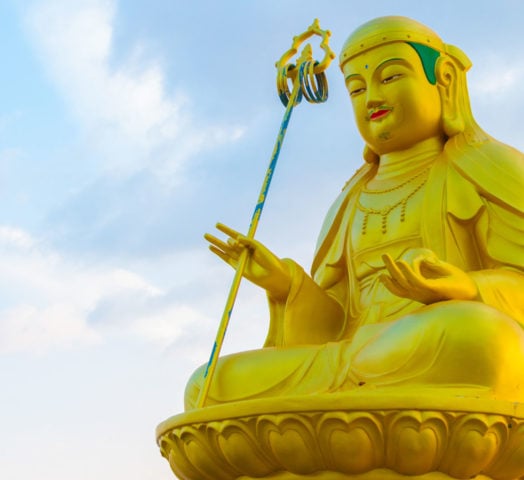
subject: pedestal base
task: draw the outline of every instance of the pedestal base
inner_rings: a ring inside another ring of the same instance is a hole
[[[330,471],[318,472],[315,474],[305,476],[292,474],[287,472],[263,478],[273,480],[349,480],[400,480],[404,479],[415,480],[453,480],[455,478],[439,472],[434,472],[422,475],[403,475],[387,469],[377,469],[363,474],[349,475]],[[481,475],[473,477],[469,480],[490,480],[490,477]],[[240,477],[240,480],[255,480],[255,477]]]
[[[168,460],[174,473],[182,480],[246,480],[257,479],[288,480],[316,479],[327,480],[394,480],[408,478],[412,480],[449,480],[453,479],[510,480],[524,478],[524,405],[486,398],[485,394],[472,392],[464,393],[437,390],[422,392],[414,390],[408,394],[405,390],[400,394],[373,391],[343,393],[304,397],[271,398],[219,405],[191,411],[171,418],[159,425],[157,436],[162,455]]]

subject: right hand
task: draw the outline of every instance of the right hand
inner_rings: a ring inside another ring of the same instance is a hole
[[[271,297],[277,300],[286,301],[291,285],[291,276],[288,265],[258,241],[249,238],[230,228],[225,225],[218,223],[216,226],[218,230],[229,236],[227,243],[208,233],[203,236],[210,244],[209,249],[236,270],[241,255],[246,249],[248,256],[243,276],[255,284],[265,289]]]
[[[411,299],[428,305],[437,302],[449,300],[478,300],[478,290],[475,283],[468,273],[453,265],[439,259],[432,251],[425,249],[413,249],[406,252],[403,259],[395,260],[387,253],[382,256],[389,275],[382,275],[381,279],[387,288],[394,294],[398,296]]]

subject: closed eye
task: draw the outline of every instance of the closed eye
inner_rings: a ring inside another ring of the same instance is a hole
[[[387,84],[395,81],[402,77],[403,75],[399,73],[400,74],[396,74],[388,76],[382,80],[383,85],[384,84]]]
[[[365,92],[366,90],[366,88],[365,87],[361,87],[350,91],[350,96],[352,97],[360,94]]]

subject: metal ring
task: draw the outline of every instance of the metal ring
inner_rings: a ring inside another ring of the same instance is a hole
[[[301,88],[307,101],[311,103],[322,103],[326,101],[328,96],[328,91],[327,78],[324,72],[316,73],[314,72],[315,68],[319,63],[311,61],[301,65]],[[307,71],[306,75],[303,71]]]
[[[308,61],[301,64],[300,68],[300,72],[301,88],[305,97],[307,101],[311,103],[315,103],[316,92],[314,90],[316,89],[314,80],[312,85],[310,81],[310,77],[313,72],[314,62]]]
[[[291,93],[288,82],[291,76],[289,73],[289,71],[297,67],[293,64],[288,64],[281,68],[278,76],[277,77],[277,88],[279,97],[284,106],[288,105]],[[300,89],[296,98],[295,105],[297,105],[301,102],[302,96],[302,89]]]

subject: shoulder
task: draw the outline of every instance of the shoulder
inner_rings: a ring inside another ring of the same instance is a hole
[[[372,173],[375,168],[373,165],[365,164],[348,180],[340,193],[331,206],[327,213],[318,237],[316,249],[311,272],[315,272],[319,266],[326,257],[330,257],[330,263],[336,263],[341,257],[343,252],[345,233],[347,228],[349,204],[360,184],[362,180]]]
[[[317,249],[325,238],[328,232],[334,228],[338,224],[337,217],[339,217],[341,211],[346,205],[348,200],[355,188],[360,182],[360,180],[367,176],[373,169],[373,165],[365,164],[358,169],[355,173],[345,184],[341,191],[332,204],[329,209],[324,220],[318,240]]]
[[[457,138],[451,139],[446,146],[447,153],[452,169],[473,185],[478,194],[488,200],[501,205],[524,213],[524,197],[522,193],[524,189],[524,154],[512,147],[491,138],[482,142],[474,143],[469,143],[463,138]]]

